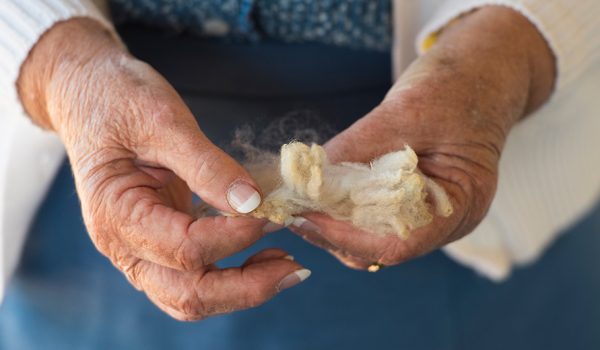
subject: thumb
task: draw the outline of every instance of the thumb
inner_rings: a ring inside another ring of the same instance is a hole
[[[198,195],[207,203],[220,210],[245,214],[251,212],[260,205],[261,197],[256,183],[245,169],[231,157],[211,142],[202,132],[194,120],[194,124],[183,127],[165,128],[158,137],[160,145],[154,149],[155,161],[159,164],[171,170],[186,182],[192,191]]]

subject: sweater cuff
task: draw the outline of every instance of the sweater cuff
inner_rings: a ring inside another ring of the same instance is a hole
[[[600,41],[597,36],[600,26],[596,16],[600,16],[600,2],[592,1],[536,0],[447,0],[421,32],[417,38],[417,50],[422,54],[431,46],[446,25],[461,15],[480,7],[488,5],[497,5],[509,7],[519,12],[535,25],[545,39],[556,57],[557,65],[557,75],[556,90],[560,91],[581,76],[594,62],[600,58]]]
[[[89,0],[51,0],[47,1],[0,1],[0,55],[0,90],[5,95],[0,98],[4,112],[2,118],[21,117],[23,109],[15,84],[19,77],[21,64],[27,59],[29,53],[41,36],[55,24],[61,21],[76,17],[88,17],[96,20],[116,34],[112,25]]]

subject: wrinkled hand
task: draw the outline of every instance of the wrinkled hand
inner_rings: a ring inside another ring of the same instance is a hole
[[[500,7],[487,7],[469,15],[445,30],[438,42],[429,52],[414,62],[393,87],[381,104],[366,116],[327,143],[325,149],[332,161],[368,162],[384,154],[410,145],[419,156],[419,168],[427,175],[443,186],[451,198],[454,209],[454,214],[447,218],[436,217],[431,224],[413,231],[406,241],[395,235],[380,236],[354,228],[349,223],[335,220],[322,214],[308,213],[303,216],[309,221],[296,220],[293,230],[309,241],[328,250],[349,267],[364,269],[372,264],[393,265],[426,253],[462,237],[472,231],[485,215],[494,196],[498,174],[498,163],[505,140],[514,123],[545,101],[550,94],[554,79],[554,64],[552,55],[545,42],[534,27],[523,17],[514,11]]]
[[[213,206],[223,211],[246,213],[258,206],[260,199],[254,181],[242,167],[205,137],[188,109],[173,88],[151,67],[134,59],[107,33],[92,20],[72,20],[58,25],[41,39],[25,64],[19,82],[20,94],[29,113],[37,123],[56,131],[64,142],[72,167],[86,227],[97,248],[163,311],[180,320],[191,320],[259,305],[283,289],[301,281],[308,274],[282,250],[272,249],[261,252],[249,259],[239,268],[218,269],[213,263],[249,246],[264,235],[266,221],[243,217],[209,217],[197,219],[192,216],[192,191]]]

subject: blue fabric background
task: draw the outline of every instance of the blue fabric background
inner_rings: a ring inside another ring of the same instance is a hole
[[[213,318],[197,323],[180,323],[161,313],[95,250],[86,233],[79,213],[80,209],[69,168],[64,164],[34,222],[20,267],[10,286],[4,303],[0,308],[0,349],[262,349],[362,349],[546,349],[600,349],[600,263],[600,207],[564,235],[534,265],[517,270],[506,283],[495,284],[458,265],[439,252],[374,274],[347,269],[323,251],[313,247],[287,231],[270,235],[249,250],[226,261],[222,265],[236,264],[254,252],[269,246],[283,247],[314,272],[311,278],[297,287],[287,290],[259,308]],[[207,134],[217,142],[226,142],[235,126],[249,121],[258,127],[291,110],[311,111],[339,130],[376,106],[390,85],[389,54],[352,50],[316,45],[285,45],[266,42],[261,45],[226,44],[171,37],[132,28],[123,30],[124,37],[135,54],[147,60],[168,77],[182,94]]]

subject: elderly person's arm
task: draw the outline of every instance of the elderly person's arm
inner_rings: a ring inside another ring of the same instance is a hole
[[[282,290],[302,281],[309,273],[280,250],[272,249],[258,253],[239,268],[218,269],[215,262],[247,247],[261,237],[269,227],[265,221],[244,217],[209,217],[197,219],[192,216],[192,193],[196,193],[206,202],[223,211],[234,213],[247,213],[260,204],[260,195],[253,180],[241,166],[206,138],[193,116],[173,88],[150,66],[133,58],[107,26],[88,18],[74,18],[54,25],[36,44],[23,65],[17,82],[18,92],[25,110],[37,125],[56,132],[64,144],[71,163],[86,225],[96,247],[122,271],[136,288],[143,290],[156,305],[177,319],[192,320],[258,305]]]
[[[375,263],[393,265],[443,246],[462,237],[472,231],[486,214],[495,193],[499,161],[507,136],[514,125],[547,101],[556,85],[555,80],[559,73],[558,87],[562,88],[575,78],[574,71],[582,72],[596,57],[598,46],[581,40],[590,39],[591,27],[579,28],[579,37],[573,38],[585,52],[562,52],[573,43],[548,41],[537,26],[521,11],[502,6],[483,6],[487,1],[465,1],[464,8],[459,0],[448,2],[462,10],[438,23],[437,41],[431,46],[433,39],[427,42],[431,48],[402,75],[381,104],[366,116],[326,144],[327,153],[333,160],[367,162],[389,151],[403,148],[405,143],[414,148],[420,157],[420,169],[445,187],[453,201],[454,213],[450,218],[436,218],[431,225],[414,231],[408,240],[393,236],[382,237],[352,228],[349,224],[318,214],[306,214],[307,221],[299,221],[298,231],[309,240],[328,249],[347,265],[358,268],[365,268]],[[539,1],[505,1],[512,4],[537,3],[539,12],[552,8],[554,16],[568,24],[568,16],[583,17],[589,21],[597,21],[597,17],[587,17],[585,10],[564,10],[567,1],[549,1],[545,10]],[[582,4],[593,12],[598,12],[598,6],[589,0]],[[573,61],[572,56],[586,59]],[[578,32],[569,27],[568,33]],[[573,8],[580,3],[570,3]]]
[[[93,18],[107,27],[112,27],[105,17],[90,1],[71,0],[33,1],[5,0],[0,2],[0,102],[0,302],[7,281],[10,277],[19,259],[21,249],[31,220],[39,203],[43,199],[56,171],[64,157],[64,150],[59,139],[52,133],[46,132],[33,124],[24,114],[23,107],[17,94],[16,83],[21,67],[29,52],[41,35],[57,22],[72,17],[82,17]]]

